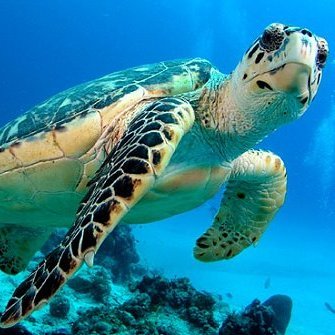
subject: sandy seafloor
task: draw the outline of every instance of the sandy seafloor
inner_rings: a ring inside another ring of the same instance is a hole
[[[195,239],[210,221],[210,215],[212,210],[207,203],[199,209],[167,220],[152,224],[134,226],[133,231],[138,242],[138,250],[144,264],[171,278],[186,276],[190,278],[194,286],[200,290],[222,295],[232,310],[241,310],[255,298],[263,301],[273,294],[288,294],[293,300],[293,313],[286,335],[333,335],[335,327],[335,315],[330,313],[324,306],[325,302],[335,305],[334,274],[334,269],[331,264],[326,263],[332,259],[328,253],[328,241],[317,241],[315,233],[302,230],[293,231],[284,215],[279,214],[257,247],[251,248],[230,261],[207,264],[196,261],[192,256],[192,248]],[[41,331],[54,330],[53,324],[57,324],[57,328],[66,327],[68,320],[54,319],[50,316],[48,305],[33,314],[35,323],[26,322],[22,323],[34,334],[39,335]],[[59,294],[66,294],[71,300],[71,310],[68,317],[72,319],[76,318],[76,311],[96,307],[97,303],[83,295],[77,294],[65,285]],[[0,304],[2,309],[14,288],[26,273],[13,277],[0,274],[0,283],[1,287]],[[121,303],[129,298],[129,292],[121,285],[111,285],[111,298]],[[93,271],[85,266],[79,271],[86,277]],[[231,298],[227,298],[227,293],[231,294]],[[265,288],[265,281],[269,287]],[[302,237],[296,242],[298,236]]]

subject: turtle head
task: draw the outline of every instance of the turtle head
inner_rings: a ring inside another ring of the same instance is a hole
[[[296,119],[304,113],[316,94],[320,83],[323,69],[325,65],[328,53],[328,46],[326,40],[315,35],[305,28],[292,27],[276,23],[268,26],[261,35],[248,50],[232,75],[233,90],[239,110],[249,113],[257,114],[250,118],[250,122],[262,123],[266,128],[261,132],[265,135],[281,125]]]

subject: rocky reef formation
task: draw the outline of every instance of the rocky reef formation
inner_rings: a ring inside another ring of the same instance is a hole
[[[195,334],[212,335],[217,335],[218,324],[214,318],[215,300],[210,294],[204,292],[200,292],[195,289],[187,278],[182,278],[173,280],[169,280],[160,276],[144,276],[141,280],[131,284],[130,290],[133,294],[132,297],[117,307],[105,306],[101,309],[92,309],[88,311],[73,324],[72,333],[76,335],[102,334],[157,335]]]
[[[285,295],[276,295],[271,297],[263,303],[256,299],[240,313],[230,313],[225,320],[220,328],[219,335],[284,335],[290,320],[292,308],[292,302],[291,298]]]
[[[140,258],[137,252],[136,243],[134,236],[131,232],[131,229],[129,225],[118,225],[107,239],[101,246],[95,258],[96,264],[103,264],[105,268],[110,269],[114,283],[124,283],[133,279],[133,277],[144,273],[145,271],[141,265],[139,264]]]
[[[36,312],[21,324],[7,329],[0,329],[0,335],[29,335],[33,334],[48,335],[175,335],[284,335],[289,321],[292,304],[290,298],[283,296],[274,296],[262,303],[257,299],[241,313],[228,313],[228,306],[224,298],[200,291],[193,287],[189,279],[185,278],[168,279],[154,270],[145,268],[141,265],[136,248],[136,241],[129,226],[120,225],[104,243],[95,258],[95,265],[92,269],[84,266],[50,302],[48,307]],[[64,230],[58,230],[43,248],[42,253],[38,253],[28,267],[33,267],[54,247],[58,244],[64,234]],[[11,284],[15,288],[20,277],[7,282],[8,289]],[[220,329],[218,324],[226,317]],[[226,295],[232,300],[232,293]]]
[[[111,275],[108,270],[100,266],[97,266],[85,276],[78,275],[69,280],[68,286],[78,293],[84,294],[90,297],[94,302],[101,303],[108,303],[110,291],[111,291]]]
[[[55,298],[50,301],[49,306],[49,311],[52,316],[58,318],[63,318],[67,316],[70,310],[70,303],[69,299],[65,296],[57,295]]]
[[[152,306],[162,306],[171,308],[177,312],[180,317],[189,322],[196,327],[200,328],[206,333],[212,333],[218,326],[218,325],[214,318],[213,314],[216,302],[213,297],[209,293],[197,291],[191,284],[188,278],[180,278],[172,280],[168,280],[161,276],[144,276],[142,280],[131,288],[149,296]]]

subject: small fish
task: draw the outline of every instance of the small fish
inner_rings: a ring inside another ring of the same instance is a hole
[[[269,277],[267,277],[264,283],[264,287],[265,289],[269,289],[271,286],[271,278]]]
[[[332,313],[335,314],[335,308],[332,307],[329,303],[325,302],[324,304],[327,310],[328,310]]]
[[[232,293],[228,292],[225,294],[227,298],[232,299],[233,297]]]

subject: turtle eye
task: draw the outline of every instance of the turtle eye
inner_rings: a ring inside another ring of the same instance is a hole
[[[267,51],[273,51],[278,49],[282,43],[282,42],[284,38],[284,34],[283,29],[277,25],[271,25],[265,30],[260,40],[260,43],[261,47]]]
[[[328,54],[328,50],[326,44],[324,43],[320,43],[316,58],[316,64],[317,64],[319,68],[323,68],[325,66]]]

